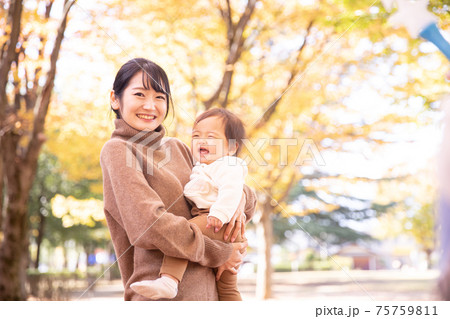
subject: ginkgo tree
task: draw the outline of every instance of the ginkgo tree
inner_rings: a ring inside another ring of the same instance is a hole
[[[46,138],[44,134],[45,121],[51,99],[56,73],[57,62],[67,24],[68,14],[74,2],[66,0],[62,2],[62,12],[54,13],[53,8],[54,1],[30,1],[13,0],[0,2],[0,22],[2,26],[0,40],[0,181],[1,234],[0,261],[0,300],[26,300],[25,286],[28,249],[28,197],[36,172],[39,153]]]
[[[176,112],[175,117],[167,122],[169,135],[179,137],[187,142],[193,120],[197,113],[212,107],[225,107],[238,114],[247,125],[248,138],[244,155],[249,161],[250,174],[247,181],[258,192],[259,212],[255,219],[260,237],[262,261],[259,265],[258,297],[271,298],[271,270],[272,218],[274,212],[295,213],[284,204],[293,186],[307,175],[309,165],[325,171],[331,163],[323,155],[326,151],[347,152],[352,143],[367,143],[374,151],[390,140],[382,137],[398,123],[415,122],[410,114],[383,109],[378,117],[362,116],[358,110],[368,102],[364,96],[352,107],[349,98],[363,83],[369,83],[393,105],[402,102],[406,108],[408,95],[423,96],[426,105],[444,89],[444,83],[417,65],[417,58],[434,59],[443,64],[438,54],[431,54],[417,50],[418,40],[400,40],[407,37],[405,30],[394,30],[384,23],[387,15],[382,6],[371,1],[306,1],[215,1],[203,0],[193,3],[171,0],[162,2],[134,1],[115,1],[79,2],[79,13],[89,18],[84,28],[71,37],[71,53],[89,66],[75,72],[87,80],[88,90],[81,80],[77,88],[83,92],[82,98],[70,94],[70,86],[61,89],[60,106],[70,105],[73,115],[83,120],[81,125],[61,116],[55,107],[54,120],[47,128],[55,138],[48,144],[53,153],[61,153],[60,145],[72,144],[70,151],[60,156],[64,166],[73,172],[73,178],[82,178],[84,171],[92,180],[99,179],[100,170],[96,163],[101,146],[108,138],[112,128],[105,120],[108,108],[108,80],[111,88],[115,70],[129,58],[144,56],[160,64],[169,75]],[[443,1],[432,1],[432,9],[441,10]],[[410,71],[399,81],[395,77],[406,69]],[[412,50],[398,48],[399,40]],[[335,182],[331,180],[322,187],[326,190]],[[70,83],[71,74],[66,75],[64,83]],[[334,211],[332,204],[323,211]],[[86,46],[92,54],[86,57]],[[436,12],[444,18],[446,12]],[[379,83],[387,79],[389,85]],[[350,184],[356,179],[348,178]],[[94,186],[99,192],[102,187]]]
[[[401,234],[411,237],[417,245],[419,251],[425,254],[427,266],[430,270],[433,265],[432,254],[435,252],[439,242],[438,235],[439,228],[436,203],[438,194],[437,190],[436,166],[436,157],[431,157],[428,161],[426,166],[420,169],[413,175],[407,175],[380,183],[377,196],[385,202],[387,199],[396,201],[396,205],[387,210],[387,214],[380,219],[382,230],[377,233],[378,239],[388,239],[393,238]],[[395,189],[395,195],[392,194]]]

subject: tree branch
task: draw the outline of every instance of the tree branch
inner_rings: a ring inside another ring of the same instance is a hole
[[[11,31],[8,42],[6,51],[2,55],[2,59],[0,62],[0,121],[3,121],[5,117],[5,114],[8,103],[6,92],[6,87],[8,79],[8,74],[10,70],[12,61],[14,61],[17,54],[16,51],[16,46],[19,38],[21,26],[21,18],[23,5],[21,0],[11,0],[13,1],[10,5],[8,16],[8,22],[11,26]],[[1,124],[0,127],[1,130]]]
[[[198,110],[198,106],[197,81],[194,70],[191,69],[191,74],[189,74],[182,69],[181,67],[177,67],[179,73],[182,75],[186,82],[187,82],[191,85],[192,89],[191,97],[193,98],[193,103],[194,109],[197,114]],[[191,63],[190,65],[192,66],[195,64]],[[190,59],[190,57],[187,58]]]
[[[231,52],[237,54],[239,47],[241,47],[245,39],[243,35],[245,29],[254,11],[256,3],[256,0],[248,0],[246,8],[244,12],[240,18],[234,30],[233,39],[233,44],[231,45],[236,45],[236,47],[235,48],[231,47]]]
[[[289,194],[290,190],[291,190],[293,185],[294,185],[295,179],[295,170],[291,175],[289,183],[285,189],[283,193],[280,197],[278,201],[279,202],[284,202],[284,201]]]
[[[239,92],[236,97],[228,101],[232,104],[234,103],[240,98],[244,96],[249,90],[251,88],[256,84],[262,80],[263,80],[264,73],[260,73],[254,80],[253,82],[247,85],[241,87],[240,91]]]
[[[299,71],[298,65],[300,61],[302,52],[306,46],[307,38],[310,34],[312,27],[314,23],[314,19],[309,22],[304,39],[303,43],[299,47],[297,51],[296,60],[291,70],[289,78],[285,86],[281,91],[284,92],[288,90],[296,76],[298,75]],[[272,100],[268,107],[264,113],[258,120],[254,126],[253,132],[263,127],[270,119],[275,112],[277,107],[282,99],[284,95],[281,95],[276,98]]]
[[[230,46],[233,36],[234,32],[234,26],[232,22],[232,14],[231,5],[229,0],[226,0],[227,5],[227,9],[223,9],[219,3],[219,10],[227,28],[227,38]]]
[[[6,47],[7,45],[7,41],[5,41],[2,45],[0,49],[0,61],[3,60],[3,55],[4,57]]]
[[[196,113],[198,110],[198,102],[197,83],[197,79],[195,75],[194,67],[194,63],[192,63],[192,57],[189,55],[187,55],[187,59],[189,60],[188,66],[190,66],[190,74],[184,70],[181,66],[177,67],[178,72],[182,75],[186,82],[188,82],[192,87],[192,93],[191,95],[194,101],[193,102],[194,108]],[[175,43],[180,45],[180,47],[184,47],[185,43],[175,38],[171,39]]]
[[[227,0],[227,13],[221,8],[222,16],[225,16],[224,20],[227,26],[227,38],[229,42],[229,49],[228,56],[226,60],[224,73],[222,77],[222,80],[218,88],[210,98],[203,102],[206,110],[207,109],[211,108],[214,103],[218,102],[224,108],[226,108],[228,102],[228,98],[231,87],[234,69],[234,66],[241,56],[243,45],[246,39],[244,36],[245,27],[247,26],[254,11],[257,0],[248,0],[246,7],[236,26],[232,25],[231,8],[229,1]]]
[[[46,81],[41,92],[36,101],[36,105],[34,111],[34,122],[32,135],[28,147],[25,157],[26,162],[30,165],[36,162],[42,144],[45,140],[43,133],[45,124],[45,120],[50,102],[51,95],[54,85],[54,81],[56,73],[56,65],[64,36],[64,34],[67,24],[68,14],[75,1],[66,0],[64,8],[63,17],[59,25],[55,42],[50,58],[50,70],[47,72]]]
[[[50,13],[54,2],[54,0],[49,0],[46,4],[45,18],[48,19],[50,17]]]

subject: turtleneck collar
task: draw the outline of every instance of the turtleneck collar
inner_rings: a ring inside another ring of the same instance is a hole
[[[132,143],[142,143],[147,146],[154,145],[156,143],[160,143],[162,139],[165,135],[165,131],[164,126],[160,125],[153,131],[141,131],[136,129],[132,127],[122,119],[114,119],[115,129],[112,134],[111,138],[120,138],[128,141]]]

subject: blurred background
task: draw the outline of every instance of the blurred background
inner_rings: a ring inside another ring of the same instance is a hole
[[[73,300],[122,299],[122,286],[112,244],[103,213],[100,150],[112,133],[114,116],[110,110],[109,95],[115,75],[121,65],[133,57],[145,57],[161,65],[169,75],[175,111],[164,121],[169,135],[180,138],[189,145],[191,128],[196,114],[212,107],[224,107],[238,114],[246,124],[248,139],[243,156],[249,164],[247,183],[258,195],[257,213],[247,228],[249,251],[239,275],[239,285],[245,299],[304,299],[325,298],[379,300],[435,300],[440,250],[437,212],[437,159],[442,139],[442,100],[449,90],[445,77],[450,63],[432,43],[411,37],[405,28],[394,28],[387,20],[390,15],[380,1],[320,0],[237,0],[159,1],[53,0],[4,0],[0,2],[0,211],[0,300]],[[427,9],[437,17],[439,27],[448,41],[450,26],[449,0],[431,0]]]

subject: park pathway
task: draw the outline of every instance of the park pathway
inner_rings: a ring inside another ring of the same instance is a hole
[[[273,273],[273,300],[319,300],[330,299],[343,301],[348,300],[370,301],[409,300],[436,300],[436,281],[438,274],[436,270],[424,271],[380,271],[314,271]],[[95,301],[106,300],[117,301],[122,299],[123,288],[120,280],[111,281],[99,280],[94,288],[84,293],[80,291],[73,292],[71,300]],[[255,300],[256,274],[239,275],[239,287],[244,300]]]

